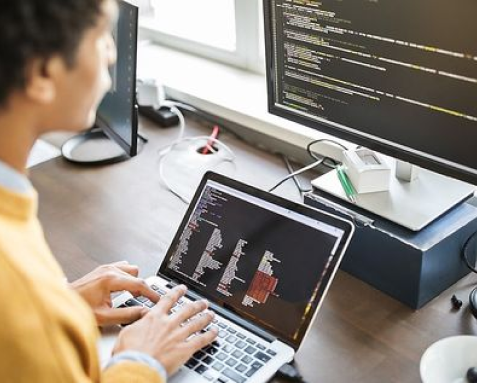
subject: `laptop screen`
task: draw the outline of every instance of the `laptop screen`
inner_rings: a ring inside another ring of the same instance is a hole
[[[161,267],[160,273],[185,284],[211,301],[232,311],[289,344],[297,349],[304,335],[336,269],[351,231],[351,225],[347,222],[319,211],[291,202],[231,180],[209,173],[208,179],[203,181],[197,192]]]

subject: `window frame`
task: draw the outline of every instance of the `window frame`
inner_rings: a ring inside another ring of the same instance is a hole
[[[261,53],[262,40],[262,36],[259,30],[260,26],[260,12],[262,5],[262,0],[234,0],[235,17],[236,49],[234,52],[163,32],[154,27],[154,18],[145,16],[140,18],[140,31],[142,39],[147,39],[164,46],[213,60],[257,73],[264,73],[264,59]]]

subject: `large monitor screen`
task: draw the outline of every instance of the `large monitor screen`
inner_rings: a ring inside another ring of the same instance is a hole
[[[437,0],[272,0],[264,2],[265,15],[269,109],[273,113],[384,153],[473,183],[477,183],[477,48],[475,41],[477,34],[477,2],[470,0],[445,1]]]
[[[97,124],[104,132],[118,143],[129,155],[133,156],[137,154],[137,115],[135,98],[136,88],[136,67],[138,11],[137,7],[124,1],[119,1],[119,16],[117,24],[113,29],[113,35],[117,49],[117,63],[110,68],[112,82],[112,86],[99,107],[97,115]]]

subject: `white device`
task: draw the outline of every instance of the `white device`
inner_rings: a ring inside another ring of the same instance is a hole
[[[379,192],[389,190],[389,186],[391,173],[391,169],[382,156],[375,152],[365,148],[361,148],[356,150],[343,151],[343,163],[346,168],[346,173],[357,193],[362,193]]]
[[[138,79],[137,84],[137,101],[140,106],[149,106],[156,110],[160,108],[164,103],[166,98],[165,93],[163,86],[159,84],[153,79]]]

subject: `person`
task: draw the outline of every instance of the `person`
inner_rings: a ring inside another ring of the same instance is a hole
[[[38,137],[47,132],[60,130],[79,131],[93,125],[97,106],[111,84],[108,67],[115,62],[115,45],[110,33],[118,12],[115,0],[0,0],[0,300],[2,307],[0,324],[0,380],[5,383],[104,382],[147,382],[162,383],[182,365],[192,354],[214,340],[217,335],[217,330],[201,331],[214,319],[204,300],[191,303],[169,316],[171,307],[185,294],[185,287],[179,286],[161,298],[138,276],[138,268],[125,262],[102,266],[75,282],[67,284],[63,273],[48,248],[37,215],[37,196],[27,177],[26,165],[29,152]],[[126,323],[135,322],[120,332],[112,358],[101,372],[96,347],[99,325]],[[115,309],[111,307],[111,292],[123,290],[146,297],[157,303],[152,309],[134,308]]]

